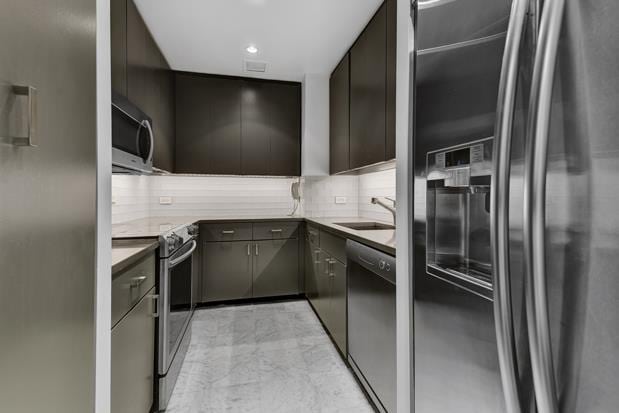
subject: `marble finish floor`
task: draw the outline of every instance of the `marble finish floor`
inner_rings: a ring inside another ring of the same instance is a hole
[[[370,413],[374,411],[307,302],[299,301],[224,307],[197,310],[193,318],[191,343],[167,410],[168,413],[262,412],[326,413],[341,412]]]

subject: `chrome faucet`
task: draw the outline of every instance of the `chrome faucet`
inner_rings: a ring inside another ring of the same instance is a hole
[[[396,225],[396,200],[392,198],[387,197],[383,197],[387,200],[392,202],[394,206],[391,206],[385,203],[378,198],[376,197],[372,197],[371,199],[371,203],[374,204],[378,205],[386,209],[392,214],[394,226]]]

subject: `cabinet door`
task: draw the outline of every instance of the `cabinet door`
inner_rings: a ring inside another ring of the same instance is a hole
[[[329,327],[330,333],[342,354],[347,354],[347,268],[345,264],[335,259],[331,259],[330,274],[331,289],[329,317],[330,323]]]
[[[241,148],[242,175],[275,175],[296,176],[300,175],[300,140],[301,100],[300,85],[276,82],[245,80],[243,84],[241,104],[242,143]]]
[[[397,15],[396,11],[397,5],[397,0],[385,0],[386,14],[386,115],[386,137],[385,160],[393,159],[396,157],[395,120],[396,70],[396,23]]]
[[[111,330],[111,411],[117,413],[149,412],[153,401],[155,342],[155,324],[153,298],[155,287]]]
[[[349,111],[350,107],[349,94],[349,54],[347,53],[335,69],[330,78],[330,173],[332,174],[350,169],[349,168]]]
[[[385,117],[386,93],[386,13],[384,3],[372,19],[351,49],[350,54],[350,168],[357,168],[385,160],[385,133],[386,121]]]
[[[251,248],[250,242],[204,242],[202,253],[203,260],[202,269],[203,273],[202,284],[202,297],[204,302],[208,302],[237,299],[248,298],[252,297],[252,269]]]
[[[274,240],[256,241],[254,245],[253,286],[253,297],[265,297],[298,294],[298,239],[278,239]]]
[[[111,0],[110,5],[111,44],[111,73],[112,89],[124,96],[127,96],[127,0]]]
[[[320,263],[320,259],[319,255],[320,251],[317,245],[306,238],[305,243],[305,254],[304,258],[305,276],[305,294],[314,307],[316,306],[316,301],[318,294],[318,282],[317,278],[318,274],[318,268]]]
[[[318,255],[318,260],[316,276],[317,294],[315,301],[314,307],[323,324],[329,329],[331,324],[329,316],[330,314],[330,300],[331,290],[329,272],[329,264],[330,256],[325,252],[319,249]]]
[[[219,77],[209,77],[183,73],[178,73],[176,77],[176,168],[179,173],[228,174],[241,174],[241,104],[240,100],[241,82],[237,80]]]

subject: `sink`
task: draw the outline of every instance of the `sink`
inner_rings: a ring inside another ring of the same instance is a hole
[[[389,224],[385,224],[376,222],[353,222],[351,223],[333,223],[336,225],[342,226],[350,229],[357,230],[394,230],[395,226]]]

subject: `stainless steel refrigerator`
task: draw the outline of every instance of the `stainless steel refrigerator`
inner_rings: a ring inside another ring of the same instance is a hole
[[[95,350],[94,316],[95,312],[96,127],[96,0],[2,0],[0,7],[0,411],[13,413],[52,412],[84,413],[94,410]]]
[[[414,143],[413,389],[415,412],[610,412],[619,411],[619,193],[619,29],[619,3],[615,0],[429,0],[413,2],[414,47],[411,53],[412,138]]]

